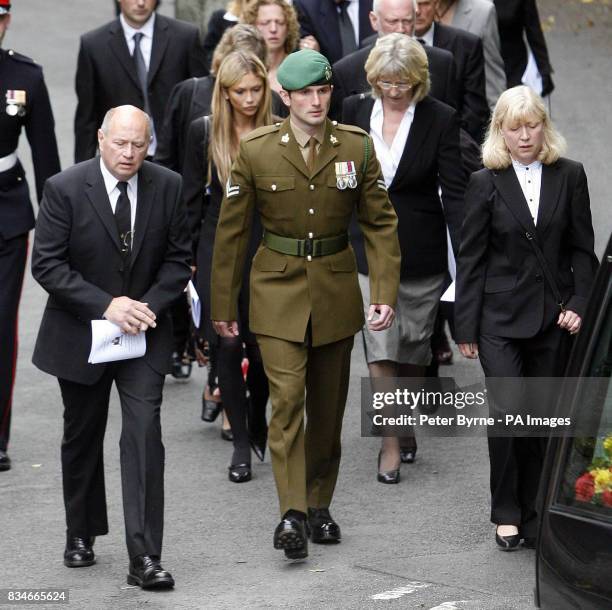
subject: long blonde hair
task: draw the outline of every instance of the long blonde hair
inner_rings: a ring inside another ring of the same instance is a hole
[[[483,165],[489,169],[505,169],[511,165],[512,160],[503,136],[502,129],[504,122],[508,124],[520,124],[532,121],[543,122],[543,143],[542,148],[538,156],[538,160],[547,165],[556,162],[565,151],[566,147],[565,140],[552,123],[542,99],[531,89],[523,84],[509,89],[501,94],[495,106],[484,143],[482,147]]]
[[[210,160],[215,164],[221,184],[225,184],[229,177],[232,164],[238,154],[239,146],[239,140],[233,126],[234,111],[229,100],[225,98],[226,90],[234,85],[247,75],[252,74],[261,79],[264,93],[259,107],[255,116],[255,128],[272,124],[271,105],[271,92],[264,64],[255,55],[241,51],[236,51],[227,55],[221,64],[216,77],[211,106],[212,122],[212,128],[209,140],[208,156],[209,162],[209,182],[210,180]]]

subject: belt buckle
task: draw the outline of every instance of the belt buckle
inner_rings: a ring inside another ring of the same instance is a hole
[[[304,255],[305,257],[314,255],[314,246],[313,239],[311,238],[306,238],[304,241]]]

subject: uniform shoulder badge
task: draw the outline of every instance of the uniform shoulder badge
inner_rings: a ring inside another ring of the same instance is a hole
[[[228,199],[232,197],[238,196],[240,193],[240,186],[238,185],[232,185],[231,182],[231,178],[228,178],[228,179],[226,183],[226,198]]]
[[[290,138],[289,134],[287,133],[286,133],[281,137],[281,141],[283,144],[287,144],[289,142]]]
[[[278,131],[279,129],[279,125],[275,124],[271,125],[260,127],[254,130],[246,136],[244,137],[243,141],[249,141],[254,140],[261,137]]]
[[[360,135],[367,135],[367,134],[364,130],[359,127],[353,125],[345,124],[341,124],[341,123],[337,125],[337,129],[339,130],[351,132],[356,133]]]
[[[13,50],[14,49],[8,49],[7,54],[11,59],[25,63],[30,64],[33,66],[40,67],[34,60]]]

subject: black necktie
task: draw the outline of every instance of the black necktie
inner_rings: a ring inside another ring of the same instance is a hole
[[[115,219],[119,235],[121,245],[123,253],[128,253],[131,249],[132,236],[131,227],[131,207],[127,192],[128,182],[118,182],[117,187],[120,193],[115,209]]]
[[[339,20],[339,24],[342,52],[343,56],[345,56],[358,49],[357,48],[354,29],[350,18],[348,14],[348,8],[349,0],[344,0],[338,4],[340,9]]]
[[[417,38],[417,40],[423,47],[427,46],[427,44],[425,40],[421,38]]]
[[[145,34],[141,33],[136,33],[133,37],[135,45],[133,55],[135,62],[144,102],[144,111],[150,115],[150,110],[148,92],[148,87],[147,83],[148,73],[145,61],[140,47],[140,43]]]

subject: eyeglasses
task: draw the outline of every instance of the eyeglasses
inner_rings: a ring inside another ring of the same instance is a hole
[[[412,84],[405,82],[392,82],[380,80],[376,82],[380,88],[384,91],[389,91],[394,88],[401,92],[405,92],[408,91],[412,88]]]

